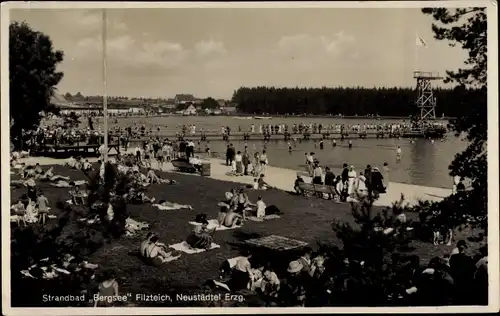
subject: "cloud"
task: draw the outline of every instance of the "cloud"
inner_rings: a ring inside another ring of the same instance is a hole
[[[128,35],[124,35],[111,38],[107,41],[107,56],[108,64],[114,68],[128,72],[139,68],[150,71],[159,72],[175,69],[188,65],[187,60],[190,55],[190,51],[185,49],[181,44],[162,40],[156,41],[147,40],[143,41],[136,40]],[[101,59],[102,47],[102,38],[99,36],[85,38],[77,42],[76,49],[71,51],[69,56],[83,63],[94,63]]]
[[[102,30],[103,21],[102,16],[102,12],[99,10],[70,10],[61,15],[62,24],[66,27],[73,28],[77,30],[84,30],[90,32],[98,31]],[[108,14],[107,17],[107,24],[108,30],[118,32],[124,32],[128,31],[128,26],[123,22]]]
[[[228,53],[223,42],[211,40],[207,40],[209,41],[201,41],[195,44],[195,51],[201,56],[213,55],[218,54],[224,54]]]
[[[322,36],[313,36],[306,34],[301,34],[290,36],[282,36],[277,45],[279,53],[296,57],[300,57],[323,54],[334,55],[338,54],[347,46],[354,42],[354,37],[349,35],[342,31],[340,31],[332,37]]]

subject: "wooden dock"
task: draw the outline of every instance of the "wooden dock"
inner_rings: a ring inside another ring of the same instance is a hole
[[[100,155],[98,148],[102,145],[100,144],[91,144],[77,143],[73,145],[55,145],[51,144],[40,147],[33,151],[32,155],[49,157],[58,158],[66,158],[74,156],[89,157],[99,157]],[[120,146],[117,142],[113,144],[108,144],[108,155],[115,155],[120,153]]]
[[[167,138],[171,140],[181,140],[185,139],[205,141],[208,140],[220,140],[224,141],[239,140],[283,140],[287,141],[292,139],[299,140],[334,140],[375,138],[379,139],[384,138],[418,138],[429,137],[422,132],[409,131],[405,132],[368,131],[358,132],[352,132],[333,132],[311,133],[298,133],[294,134],[288,133],[265,134],[242,132],[232,132],[229,134],[223,134],[219,132],[198,132],[194,134],[190,133],[176,133],[172,132],[168,133],[153,133],[148,136],[147,135],[129,138],[129,142],[135,142],[146,141],[152,137]],[[436,135],[432,138],[439,138],[439,135]],[[118,138],[119,135],[112,135]]]

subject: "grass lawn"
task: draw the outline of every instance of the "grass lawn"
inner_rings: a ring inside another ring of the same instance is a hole
[[[120,292],[150,294],[201,291],[203,282],[218,278],[218,269],[226,259],[238,256],[244,240],[269,235],[279,235],[307,242],[314,250],[317,240],[326,241],[340,245],[331,228],[331,223],[333,219],[342,220],[354,224],[349,204],[341,204],[315,198],[306,198],[279,191],[256,191],[248,190],[249,199],[254,203],[260,194],[267,205],[276,205],[284,214],[281,218],[262,222],[248,222],[240,229],[216,232],[215,242],[222,247],[202,253],[190,255],[183,253],[180,259],[157,267],[148,266],[130,252],[136,250],[143,236],[125,237],[104,246],[88,258],[90,262],[115,269],[119,278]],[[147,196],[161,200],[192,205],[194,210],[161,211],[149,204],[141,205],[127,205],[127,210],[132,218],[150,223],[153,231],[159,233],[160,240],[166,244],[174,244],[185,240],[193,227],[187,222],[194,220],[195,214],[206,213],[209,219],[216,217],[219,210],[217,203],[222,200],[225,192],[239,185],[234,183],[219,181],[193,175],[186,175],[175,173],[159,173],[165,178],[176,180],[178,185],[153,185],[148,189]],[[451,252],[452,248],[444,245],[437,246],[415,240],[412,245],[415,249],[414,253],[420,256],[423,263],[436,256]],[[53,188],[47,184],[42,184],[41,188],[51,203],[55,205],[57,201],[69,199],[68,188]],[[82,172],[54,165],[54,173],[71,177],[71,181],[87,179]],[[12,203],[26,191],[25,189],[11,190]],[[149,302],[144,304],[148,306],[164,306]],[[283,265],[288,265],[288,259],[283,259]],[[471,234],[465,230],[462,234]],[[471,248],[478,246],[471,244]]]

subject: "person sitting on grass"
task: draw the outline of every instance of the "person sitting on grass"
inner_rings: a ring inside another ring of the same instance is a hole
[[[213,229],[208,229],[208,221],[204,220],[201,225],[195,226],[193,230],[186,240],[186,241],[192,248],[209,250],[213,242],[216,229],[216,227],[212,228]]]
[[[71,199],[74,205],[84,205],[85,203],[84,198],[86,195],[84,192],[80,191],[80,187],[73,182],[71,183],[74,184],[74,189],[69,192],[71,196]]]
[[[90,160],[86,159],[85,160],[82,165],[82,171],[90,171],[92,170],[92,166],[89,161]]]
[[[76,169],[77,160],[72,156],[71,156],[65,164],[65,166],[66,166],[72,169]]]
[[[240,190],[237,196],[236,207],[236,212],[242,214],[244,220],[246,220],[246,212],[250,210],[253,205],[249,200],[249,199],[246,193],[245,195],[244,189],[240,189]]]
[[[259,196],[257,201],[256,204],[257,208],[257,212],[256,217],[259,218],[264,218],[266,215],[266,205],[263,201],[261,196]]]
[[[39,163],[36,163],[34,170],[34,171],[37,175],[41,175],[43,172],[43,170]]]
[[[33,223],[37,222],[38,212],[36,208],[36,203],[35,201],[30,199],[26,208],[26,210],[23,221],[24,221],[24,223],[28,222],[29,223]]]
[[[25,218],[26,210],[25,206],[22,200],[23,199],[19,199],[16,204],[15,204],[11,207],[12,213],[12,215],[16,216],[16,222],[18,226],[20,225],[20,221],[22,220],[25,227],[26,225]]]
[[[278,294],[280,290],[280,281],[276,273],[272,269],[268,267],[264,271],[262,280],[260,284],[260,289],[259,287],[260,292],[264,297],[268,304],[266,304],[272,306],[276,304],[275,300],[278,298]]]
[[[226,206],[222,206],[218,216],[218,219],[219,227],[224,226],[230,228],[237,226],[242,225],[242,220],[243,220],[242,216]]]
[[[39,217],[39,222],[43,225],[46,223],[47,217],[49,211],[48,206],[49,206],[49,202],[47,198],[45,197],[43,192],[39,192],[39,195],[37,201]]]
[[[261,174],[258,180],[258,188],[262,190],[265,190],[271,188],[269,184],[267,184],[264,180],[264,174]]]
[[[172,256],[172,252],[167,252],[165,244],[159,242],[159,238],[156,234],[152,234],[150,238],[148,243],[145,245],[143,255],[145,259],[149,261],[154,265],[160,265],[164,263],[169,261]]]
[[[102,280],[98,287],[99,290],[97,294],[99,298],[94,303],[94,307],[111,307],[114,301],[113,298],[118,296],[119,294],[118,284],[116,280],[114,272],[110,270],[105,270],[103,273],[101,278]]]
[[[34,179],[36,178],[36,174],[35,170],[32,165],[31,167],[29,164],[29,166],[25,166],[27,167],[22,171],[24,171],[24,175],[23,178],[28,179]]]
[[[303,190],[300,187],[300,183],[304,183],[305,182],[302,177],[298,174],[297,173],[297,177],[294,184],[294,189],[296,193],[296,194],[301,195],[303,194]]]
[[[253,278],[253,273],[249,259],[253,256],[249,253],[245,253],[243,256],[239,257],[234,266],[232,270],[231,277],[230,281],[228,282],[229,288],[233,291],[237,291],[248,288],[249,283]]]

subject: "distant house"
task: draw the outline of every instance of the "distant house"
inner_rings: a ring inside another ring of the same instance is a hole
[[[221,108],[225,107],[227,102],[225,101],[227,100],[222,99],[218,99],[216,100],[219,105],[220,109]]]
[[[203,103],[203,99],[195,99],[194,104],[199,105]]]
[[[194,103],[196,100],[194,96],[190,94],[177,94],[174,99],[174,103],[177,105],[181,104]]]
[[[195,106],[192,104],[191,104],[184,110],[183,111],[183,115],[195,115],[197,114],[197,110]]]

